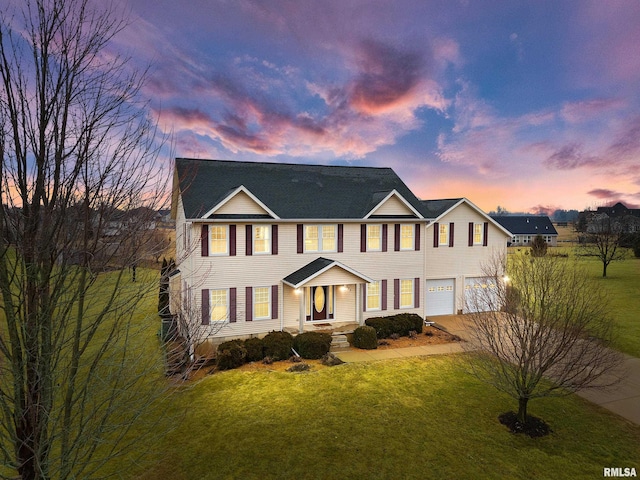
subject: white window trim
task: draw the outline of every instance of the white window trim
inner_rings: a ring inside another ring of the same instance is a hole
[[[272,305],[271,290],[271,286],[260,286],[252,288],[252,310],[253,320],[270,320],[271,318]],[[268,303],[267,314],[266,316],[258,317],[256,314],[256,295],[258,289],[267,289],[268,295]]]
[[[450,234],[449,229],[449,225],[445,223],[440,223],[438,229],[439,227],[438,234],[438,245],[441,246],[448,246],[450,242],[449,237]],[[446,229],[445,239],[444,243],[442,240],[443,236],[441,232],[442,227]]]
[[[303,234],[304,236],[303,241],[304,253],[337,252],[338,242],[338,228],[337,224],[303,224]],[[318,250],[311,250],[307,249],[307,227],[313,227],[317,227],[318,231]],[[324,227],[333,227],[334,231],[334,238],[335,244],[334,248],[330,250],[324,249],[323,244],[323,235],[322,237]]]
[[[401,224],[400,227],[400,250],[403,251],[410,251],[415,250],[415,225],[413,224],[408,225],[406,224]],[[411,242],[410,246],[406,247],[403,247],[402,244],[403,237],[402,234],[403,227],[410,227],[412,233],[411,238]]]
[[[483,245],[484,243],[484,224],[480,223],[474,223],[473,226],[474,230],[473,235],[473,245]],[[479,236],[480,240],[476,242],[476,229],[479,225],[480,229],[480,234]]]
[[[252,225],[252,253],[255,255],[271,255],[272,230],[270,225]],[[256,251],[256,230],[259,228],[265,228],[267,232],[266,244],[267,248],[266,251]]]
[[[366,311],[381,311],[382,305],[382,285],[380,281],[376,281],[372,283],[374,283],[378,285],[378,306],[377,308],[369,307],[369,286],[372,284],[366,284]]]
[[[214,224],[209,226],[208,232],[209,238],[208,237],[209,243],[209,256],[229,256],[229,231],[230,233],[229,225],[224,225]],[[225,228],[226,232],[225,236],[226,238],[226,247],[225,252],[214,252],[213,245],[213,230],[216,228]]]
[[[415,303],[415,299],[414,296],[415,292],[414,279],[400,279],[399,292],[399,308],[402,309],[407,309],[414,308]],[[406,305],[403,306],[402,301],[402,283],[404,282],[407,281],[411,282],[411,300],[410,304]]]
[[[210,323],[222,323],[226,322],[229,318],[230,302],[230,298],[229,289],[223,289],[211,289],[209,292],[209,317]],[[214,319],[213,316],[216,304],[213,300],[213,294],[218,291],[224,291],[226,294],[226,301],[225,305],[226,309],[226,313],[225,318],[221,319]]]
[[[366,250],[367,252],[372,251],[382,251],[382,224],[367,224],[366,227]],[[370,248],[369,244],[370,234],[370,227],[375,227],[379,227],[379,234],[378,240],[379,244],[378,248]]]

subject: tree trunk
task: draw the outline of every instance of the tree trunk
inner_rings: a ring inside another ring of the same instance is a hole
[[[602,276],[603,278],[606,277],[607,271],[607,263],[604,263],[603,261],[603,272]]]
[[[526,424],[527,412],[527,404],[529,399],[525,397],[521,398],[523,397],[519,398],[519,408],[517,416],[518,421],[522,424]]]

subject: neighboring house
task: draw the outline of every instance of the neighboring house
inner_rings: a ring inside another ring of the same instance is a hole
[[[530,246],[534,238],[539,235],[544,239],[549,246],[557,246],[558,233],[548,216],[530,215],[508,215],[504,216],[492,216],[492,218],[506,229],[513,234],[509,242],[510,246]]]
[[[176,159],[171,216],[176,219],[176,238],[177,272],[171,278],[171,307],[174,314],[186,315],[208,335],[218,338],[242,337],[265,334],[275,329],[298,332],[338,323],[362,324],[367,318],[405,312],[423,316],[456,313],[464,309],[465,292],[475,288],[491,288],[491,282],[483,278],[483,265],[494,255],[504,256],[511,233],[466,199],[420,201],[390,168],[323,166],[205,160]]]
[[[587,233],[594,233],[601,230],[606,223],[608,229],[615,225],[627,233],[631,233],[640,232],[640,209],[630,209],[620,202],[610,207],[598,207],[595,212],[584,212],[586,216],[586,229]]]

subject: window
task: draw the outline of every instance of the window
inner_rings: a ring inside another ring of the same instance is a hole
[[[409,279],[410,280],[400,280],[400,308],[412,308],[414,304],[413,299],[413,294],[414,290],[413,285],[413,280]]]
[[[271,300],[270,295],[271,291],[271,287],[258,287],[253,289],[253,314],[255,319],[271,319],[270,315],[271,307],[270,309]]]
[[[401,250],[414,250],[414,225],[401,225],[400,230],[400,235],[401,239],[400,246]]]
[[[442,223],[439,226],[439,242],[438,240],[439,245],[449,245],[449,237],[448,224]]]
[[[381,309],[381,292],[380,283],[381,282],[378,281],[367,284],[366,289],[367,289],[366,294],[367,299],[366,310],[368,311]]]
[[[209,228],[210,242],[209,255],[223,255],[228,253],[228,226],[224,226],[210,225]]]
[[[381,225],[367,225],[367,251],[380,251],[382,247],[381,240]]]
[[[210,290],[210,301],[211,321],[214,322],[226,321],[228,317],[228,290],[224,289],[220,289],[216,290]]]
[[[336,252],[336,235],[337,225],[306,225],[304,228],[304,246],[305,252]]]
[[[256,254],[269,254],[271,249],[270,235],[271,227],[269,226],[254,226],[253,237],[253,252]]]
[[[476,245],[482,245],[484,241],[483,234],[484,229],[484,225],[479,223],[474,223],[473,228],[473,244]]]

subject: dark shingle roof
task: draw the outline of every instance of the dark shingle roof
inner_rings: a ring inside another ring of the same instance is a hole
[[[500,216],[496,215],[491,217],[514,235],[556,235],[558,234],[548,216],[526,215],[512,215]]]
[[[176,170],[186,218],[199,218],[223,200],[232,192],[242,185],[282,219],[308,218],[313,219],[336,219],[363,218],[387,195],[394,189],[416,210],[424,215],[422,204],[391,168],[328,166],[212,160],[176,159]]]
[[[353,270],[337,261],[329,259],[323,257],[319,257],[311,262],[285,277],[283,281],[288,284],[297,288],[325,270],[334,267],[341,268],[359,277],[366,282],[372,281],[369,278]]]
[[[429,200],[425,200],[421,201],[423,208],[423,214],[428,218],[437,218],[456,204],[462,200],[462,198],[457,198],[455,199]]]

